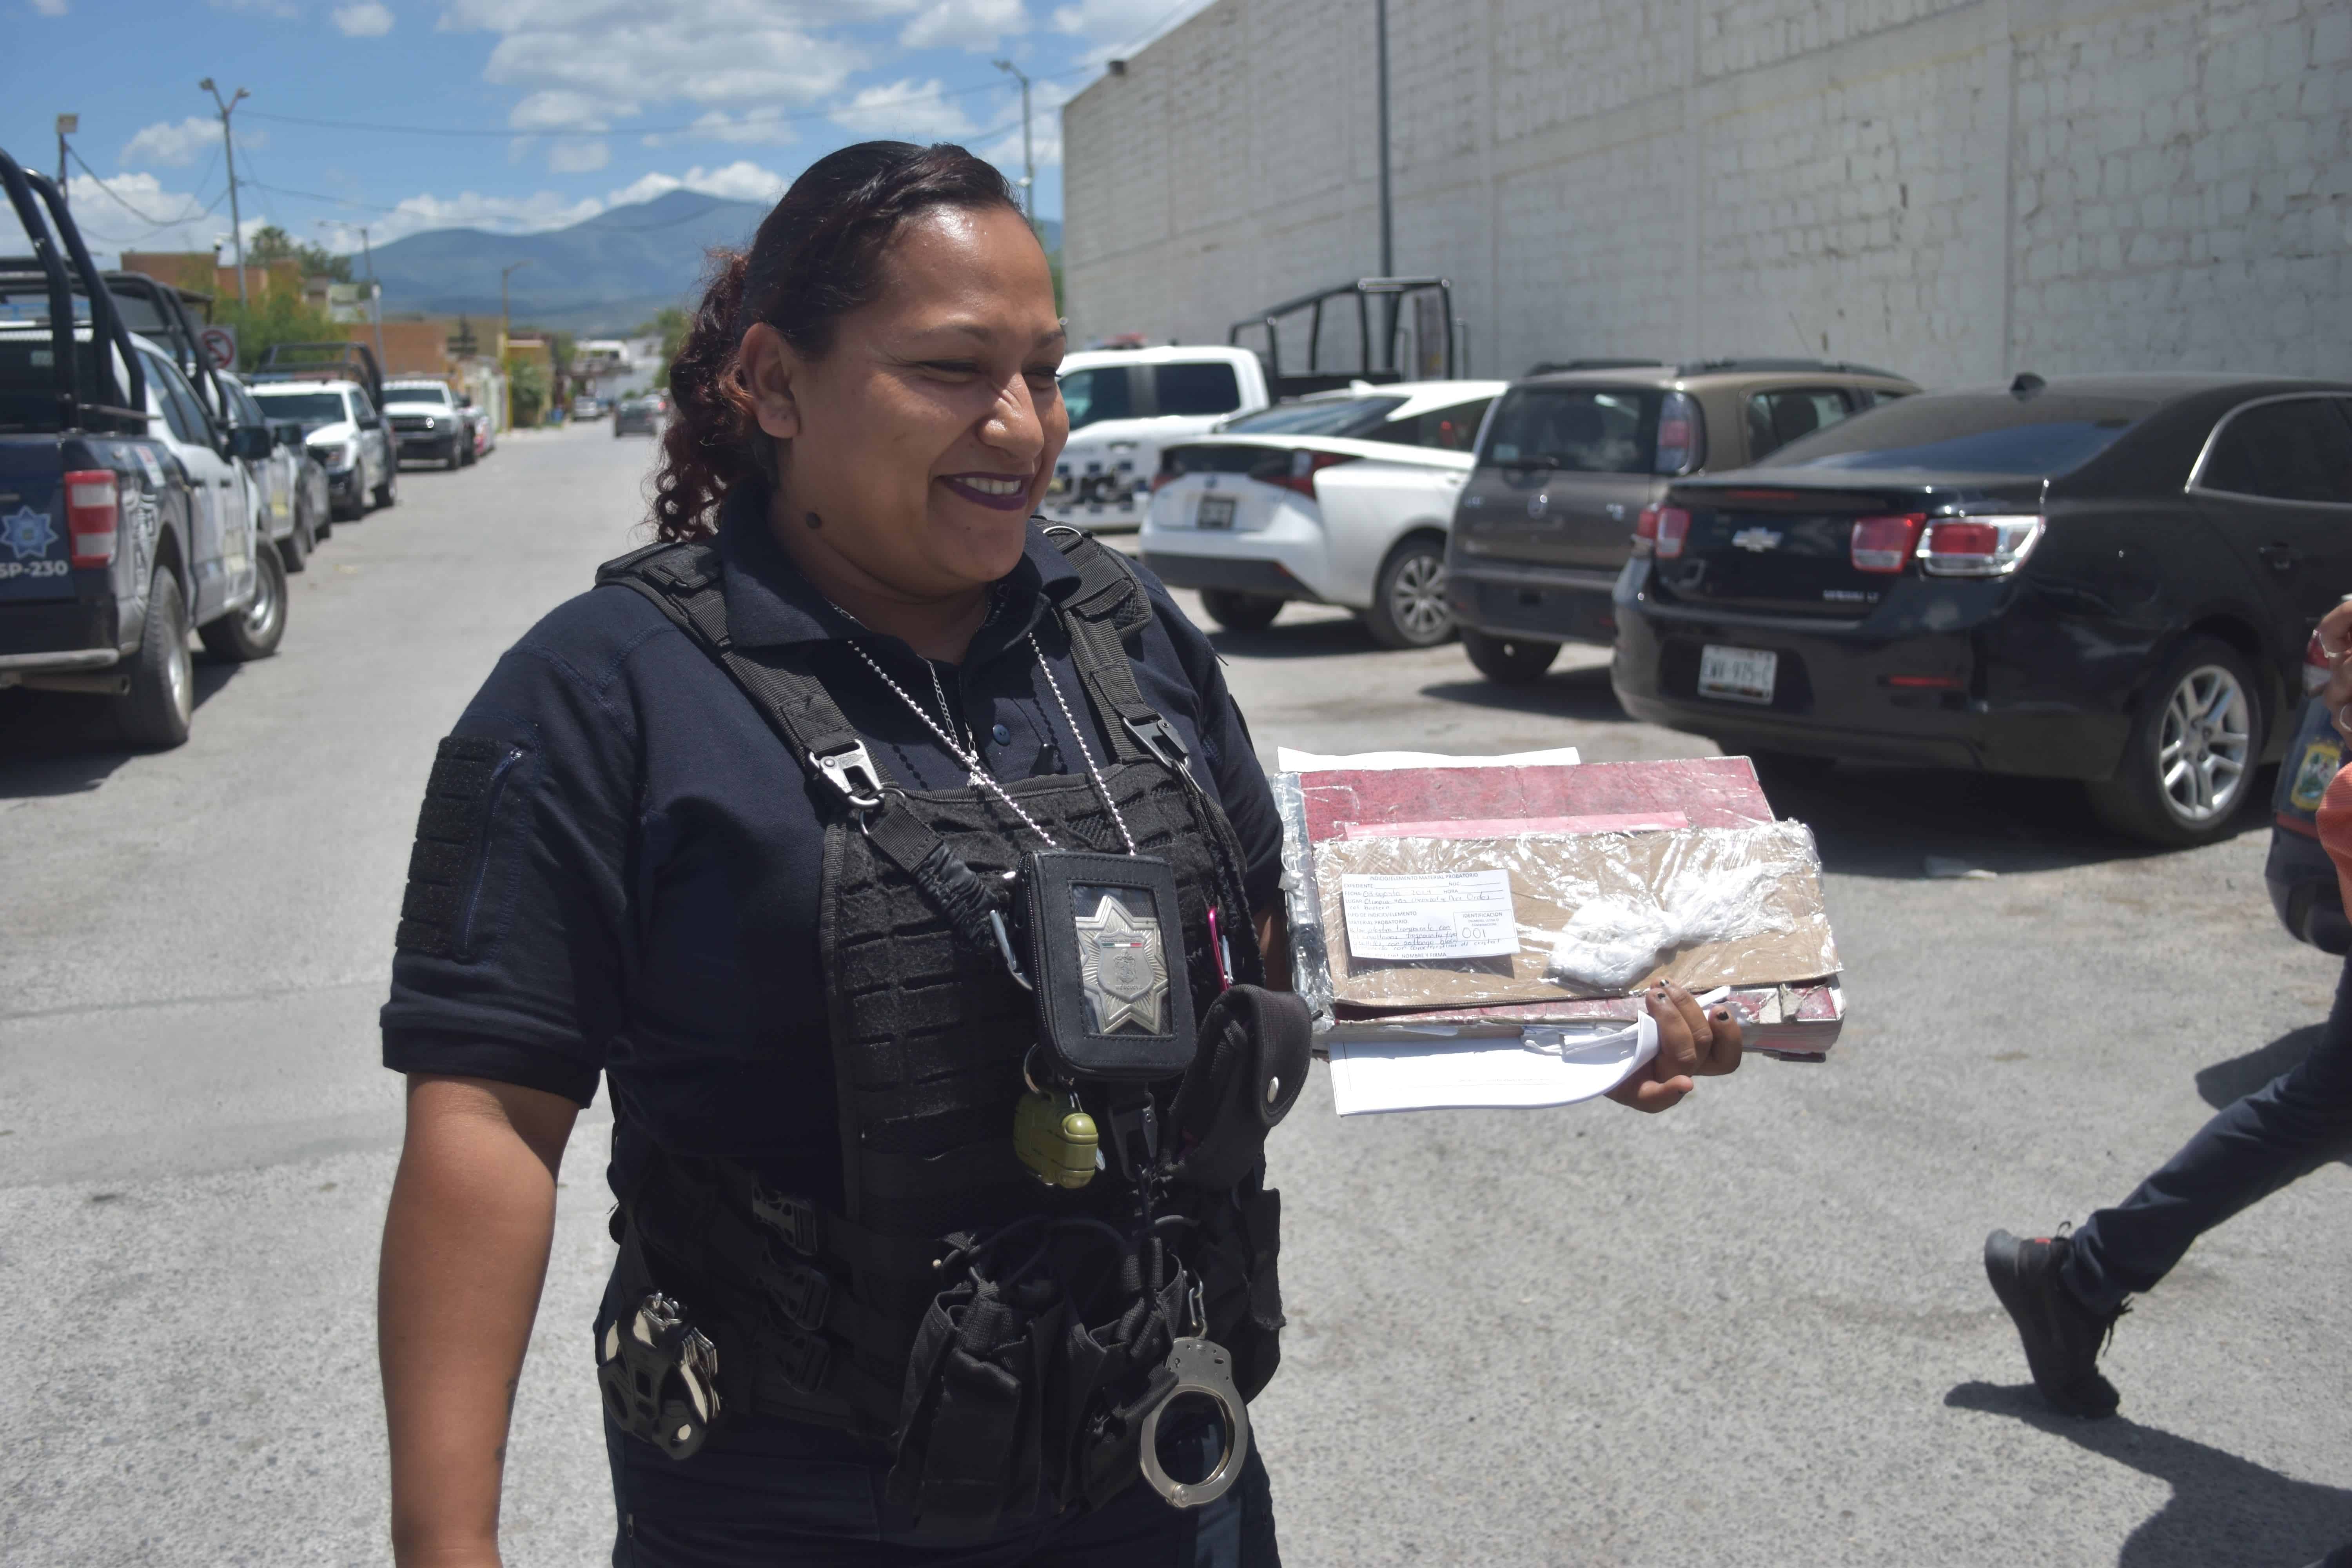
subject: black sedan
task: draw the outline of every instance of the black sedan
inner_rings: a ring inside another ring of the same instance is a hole
[[[1790,445],[1750,469],[1678,483],[1640,520],[1635,553],[1616,584],[1615,691],[1632,715],[1703,735],[1764,760],[1861,758],[2084,780],[2102,817],[2131,836],[2178,845],[2221,837],[2249,795],[2260,763],[2277,758],[2305,643],[2319,617],[2352,587],[2352,385],[2188,374],[2041,379],[2028,374],[2006,387],[1917,396],[1885,405]]]

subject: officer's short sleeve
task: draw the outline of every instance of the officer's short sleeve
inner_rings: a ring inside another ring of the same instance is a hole
[[[478,1077],[554,1092],[584,1105],[592,1100],[620,1014],[627,862],[637,771],[635,733],[625,709],[581,670],[583,662],[528,637],[502,659],[434,760],[417,821],[395,941],[391,994],[382,1015],[384,1065],[397,1071]],[[563,613],[533,633],[539,638]]]

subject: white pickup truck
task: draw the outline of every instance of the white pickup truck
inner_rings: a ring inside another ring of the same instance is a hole
[[[1163,447],[1209,433],[1224,418],[1266,407],[1271,398],[1259,356],[1250,350],[1217,344],[1078,352],[1068,355],[1062,364],[1061,389],[1072,430],[1044,501],[1043,513],[1050,521],[1096,531],[1132,530],[1142,523]]]

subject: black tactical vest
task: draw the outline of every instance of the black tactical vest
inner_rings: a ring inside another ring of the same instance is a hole
[[[1106,1500],[1135,1479],[1137,1458],[1119,1410],[1166,1350],[1165,1327],[1187,1303],[1144,1300],[1175,1278],[1190,1279],[1207,1336],[1232,1350],[1240,1394],[1254,1398],[1278,1361],[1277,1197],[1254,1171],[1231,1190],[1174,1192],[1148,1238],[1131,1235],[1138,1191],[1112,1168],[1076,1192],[1045,1184],[1016,1160],[1011,1135],[1037,1016],[990,925],[1029,831],[985,788],[903,791],[884,775],[831,698],[791,649],[738,649],[727,638],[719,552],[697,543],[655,546],[606,564],[597,580],[644,593],[726,668],[802,762],[827,816],[818,934],[837,1089],[845,1205],[838,1215],[764,1187],[746,1167],[666,1150],[615,1214],[625,1295],[657,1286],[715,1346],[719,1406],[831,1425],[898,1446],[894,1492],[948,1528],[978,1529],[1044,1489],[1062,1505]],[[1192,777],[1176,733],[1141,700],[1125,646],[1152,615],[1133,573],[1109,551],[1075,531],[1056,537],[1081,581],[1058,611],[1083,687],[1112,745],[1100,774],[1139,850],[1172,865],[1194,1016],[1204,1016],[1222,990],[1209,914],[1213,906],[1237,984],[1263,982],[1236,837],[1223,811]],[[1083,773],[1006,782],[1005,789],[1063,847],[1123,854],[1127,843]],[[1001,1309],[1014,1342],[977,1355],[963,1394],[924,1391],[925,1368],[985,1339],[985,1313]],[[944,1300],[942,1289],[1002,1237],[988,1289]],[[1173,1083],[1150,1089],[1148,1111],[1164,1117]]]

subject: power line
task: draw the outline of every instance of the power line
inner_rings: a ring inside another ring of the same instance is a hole
[[[713,128],[698,124],[658,126],[616,126],[595,129],[551,128],[521,129],[511,127],[497,129],[417,125],[298,117],[247,110],[248,118],[325,129],[451,137],[509,139],[520,136],[673,135],[712,132]],[[747,123],[761,125],[833,120],[836,115],[878,115],[912,104],[936,102],[999,90],[999,84],[993,80],[965,87],[912,95],[879,105],[849,104],[769,116]],[[1034,79],[1039,80],[1054,80],[1088,74],[1092,68],[1082,67]],[[1171,17],[1194,4],[1187,0]]]
[[[80,165],[86,174],[113,201],[141,221],[152,225],[158,229],[193,219],[159,219],[142,211],[117,192],[89,165],[76,148],[68,147],[74,163]]]

